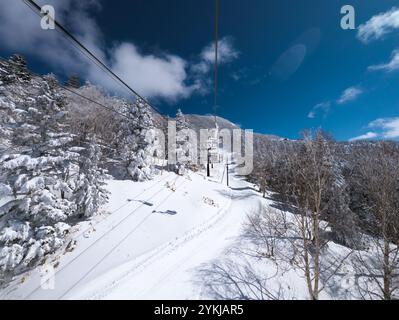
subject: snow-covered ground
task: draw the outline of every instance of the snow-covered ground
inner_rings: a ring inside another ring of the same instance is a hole
[[[113,299],[178,299],[201,298],[201,289],[195,280],[195,268],[218,257],[235,239],[240,234],[242,223],[248,212],[259,200],[246,181],[230,176],[230,189],[226,185],[226,178],[224,165],[215,165],[213,178],[207,179],[203,173],[190,173],[184,176],[179,176],[165,172],[154,180],[142,183],[136,183],[129,181],[109,181],[108,187],[111,192],[110,201],[103,213],[91,221],[79,224],[71,236],[71,240],[63,252],[48,258],[46,264],[26,274],[16,277],[10,285],[0,292],[0,299],[69,299],[73,298],[86,299],[100,298]],[[47,275],[51,275],[53,266],[55,274],[53,289],[51,281],[43,286],[41,285]]]
[[[102,213],[91,220],[76,226],[63,250],[48,258],[44,265],[17,277],[5,288],[0,291],[0,299],[248,299],[308,299],[308,294],[303,272],[293,264],[291,250],[284,240],[275,243],[277,251],[287,258],[280,260],[251,256],[251,250],[260,250],[254,242],[245,238],[243,226],[249,215],[259,208],[260,204],[269,209],[275,204],[270,200],[262,198],[252,185],[241,178],[234,176],[234,168],[230,174],[230,187],[226,187],[226,174],[224,165],[215,165],[212,178],[206,178],[203,172],[196,173],[190,172],[183,177],[165,171],[151,181],[140,183],[128,181],[109,181],[110,201]],[[353,287],[354,281],[349,262],[342,263],[321,294],[320,299],[359,299]],[[350,254],[349,248],[330,242],[323,255],[324,262]],[[287,213],[289,220],[293,214]]]

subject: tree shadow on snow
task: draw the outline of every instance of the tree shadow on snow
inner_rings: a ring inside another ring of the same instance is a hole
[[[250,186],[245,186],[247,187],[232,187],[229,189],[236,191],[242,191],[251,190],[257,192],[258,192],[258,190]]]
[[[260,275],[251,265],[249,262],[240,263],[235,259],[226,259],[215,261],[211,263],[202,265],[196,270],[197,276],[197,284],[202,287],[202,294],[209,298],[219,300],[278,300],[283,299],[283,291],[280,285],[276,290],[267,284],[273,278]]]
[[[251,190],[242,190],[239,192],[234,192],[234,190],[232,188],[233,192],[232,193],[225,190],[217,190],[217,192],[221,195],[226,198],[230,198],[234,200],[239,200],[248,199],[252,197],[256,197],[258,195],[254,194]]]
[[[287,199],[287,198],[281,195],[276,193],[272,193],[267,196],[266,199],[271,201],[272,202],[270,205],[271,207],[280,211],[287,212],[294,214],[298,214],[300,213],[298,208],[292,205]]]

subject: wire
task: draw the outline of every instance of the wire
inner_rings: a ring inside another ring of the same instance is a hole
[[[93,224],[73,235],[74,236],[67,240],[71,240],[70,241],[78,240],[78,238],[98,225],[102,222],[109,218],[109,217],[123,208],[129,205],[133,201],[127,201],[126,203],[120,206],[116,209],[115,210],[110,212],[101,219],[99,221],[95,221],[94,224]],[[157,181],[156,181],[146,189],[136,194],[132,197],[134,199],[139,197],[145,193],[149,190],[158,185],[169,177],[171,173],[169,173],[164,177]]]
[[[145,205],[146,204],[142,203],[130,212],[123,218],[114,225],[97,239],[84,249],[71,260],[69,261],[59,269],[56,270],[55,275],[55,276],[61,272],[66,268],[73,263],[81,256],[103,239],[113,231],[120,225],[124,222],[128,220],[135,212]],[[159,194],[165,189],[161,188],[154,193],[152,193],[150,197],[145,200],[145,201],[149,201]],[[39,285],[25,297],[25,300],[29,298],[39,290],[41,289],[41,286]],[[179,176],[177,176],[174,181],[173,183],[176,183],[179,178]],[[160,202],[163,203],[164,199]],[[184,179],[183,182],[185,182]]]
[[[118,111],[111,107],[105,105],[101,103],[83,95],[67,86],[63,85],[60,83],[59,82],[59,86],[65,90],[77,96],[97,105],[98,106],[108,110],[117,114],[128,119],[128,120],[132,120],[132,118],[123,113]],[[43,75],[40,75],[31,71],[28,72],[34,76],[39,77],[43,79]],[[0,57],[0,61],[6,62],[8,61]]]
[[[103,108],[116,113],[119,115],[128,119],[131,120],[131,117],[128,116],[112,108],[98,102],[79,93],[73,90],[68,87],[61,84],[60,85],[63,89],[76,95]]]
[[[172,192],[162,199],[160,203],[148,214],[126,235],[109,251],[92,267],[76,282],[63,293],[58,299],[59,300],[63,298],[77,286],[83,280],[94,270],[103,262],[124,242],[142,225],[155,213],[156,209],[157,209],[169,199],[174,193]],[[177,188],[179,188],[185,184],[186,182],[184,179],[179,185]]]
[[[136,97],[140,99],[147,104],[156,111],[160,113],[158,109],[150,104],[147,100],[131,87],[122,79],[115,73],[103,62],[74,36],[56,20],[57,19],[52,18],[56,27],[56,30],[62,33],[74,46],[76,48],[87,57],[91,60],[104,71],[114,80],[125,87],[129,91]],[[32,0],[21,0],[38,15],[42,18],[41,7]]]

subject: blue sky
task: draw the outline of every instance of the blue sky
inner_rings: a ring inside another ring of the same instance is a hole
[[[358,138],[399,139],[399,50],[399,23],[399,3],[392,0],[345,1],[331,0],[221,0],[220,32],[221,48],[219,115],[258,132],[294,138],[305,128],[322,128],[330,132],[339,140]],[[56,18],[64,24],[119,74],[163,112],[173,114],[179,106],[185,113],[212,113],[213,95],[212,53],[214,0],[139,0],[133,1],[109,0],[40,0],[39,4],[53,4],[56,9]],[[77,72],[84,78],[114,91],[119,90],[96,66],[91,65],[54,31],[41,31],[39,19],[18,0],[2,0],[0,6],[0,53],[3,57],[15,52],[26,54],[31,68],[38,72],[54,72],[62,78],[71,73]],[[356,15],[356,30],[344,30],[340,27],[341,7],[346,4],[353,5]]]

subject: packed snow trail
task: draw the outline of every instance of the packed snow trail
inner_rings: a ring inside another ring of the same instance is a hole
[[[197,284],[195,269],[202,264],[217,258],[222,251],[231,244],[241,231],[242,222],[251,209],[257,205],[259,197],[250,188],[247,182],[236,178],[230,178],[231,188],[226,187],[221,181],[224,169],[222,165],[215,165],[213,179],[209,179],[198,173],[191,173],[183,178],[170,173],[157,177],[155,182],[135,183],[128,181],[109,181],[111,195],[110,203],[107,209],[111,214],[100,218],[98,222],[84,223],[73,237],[77,242],[74,251],[68,250],[54,257],[45,265],[55,266],[54,288],[47,289],[41,285],[43,270],[38,269],[16,278],[11,285],[0,293],[0,298],[11,299],[117,299],[171,299],[204,298]]]
[[[43,290],[41,287],[41,273],[37,271],[22,277],[23,285],[12,286],[6,289],[6,298],[29,299],[44,299],[49,298],[54,299],[59,298],[58,293],[64,294],[68,287],[72,285],[81,275],[85,271],[96,261],[101,261],[107,253],[115,247],[119,239],[124,235],[128,234],[135,225],[144,217],[148,216],[149,210],[144,203],[151,201],[156,205],[172,195],[173,191],[166,188],[162,183],[173,185],[176,181],[180,180],[184,182],[183,178],[169,174],[162,177],[158,177],[157,183],[149,186],[137,194],[129,192],[125,196],[122,191],[112,196],[117,198],[117,203],[119,206],[123,199],[125,204],[111,211],[113,213],[95,225],[91,223],[76,235],[74,236],[72,241],[77,241],[77,248],[65,258],[61,260],[55,271],[56,284],[54,290]],[[126,201],[132,197],[140,197],[143,202]],[[3,297],[4,291],[0,296]]]
[[[231,180],[231,190],[225,190],[224,195],[230,199],[227,206],[221,209],[210,219],[181,237],[161,248],[151,253],[111,271],[87,286],[83,291],[70,298],[101,299],[211,299],[204,294],[200,284],[202,280],[197,278],[197,268],[203,264],[219,257],[225,249],[229,247],[240,234],[243,222],[250,210],[258,205],[259,197],[251,188],[248,183],[240,179],[235,178]]]

